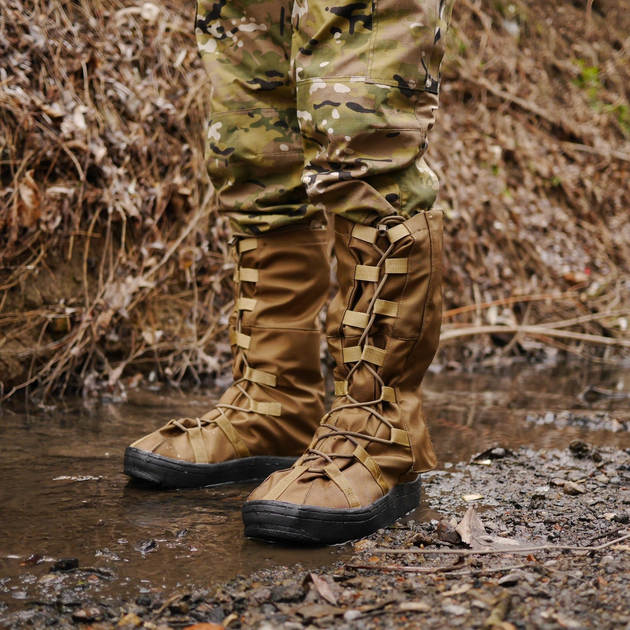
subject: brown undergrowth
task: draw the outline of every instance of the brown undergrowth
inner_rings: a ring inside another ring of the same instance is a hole
[[[0,377],[6,397],[20,387],[41,398],[54,391],[120,389],[123,377],[143,372],[175,383],[216,374],[228,361],[224,331],[230,303],[226,224],[211,210],[210,189],[204,169],[202,142],[208,84],[196,55],[192,30],[193,8],[172,2],[0,0]],[[496,362],[522,354],[578,353],[600,361],[615,361],[627,355],[630,282],[630,186],[630,19],[622,1],[458,0],[443,77],[442,108],[429,152],[429,162],[444,183],[439,203],[448,215],[444,362]]]

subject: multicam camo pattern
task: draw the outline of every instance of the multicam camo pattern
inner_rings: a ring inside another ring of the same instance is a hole
[[[285,224],[312,220],[324,209],[355,221],[369,223],[377,216],[399,213],[406,217],[431,207],[438,192],[438,181],[423,159],[438,102],[439,67],[444,53],[444,40],[454,0],[294,0],[198,0],[196,32],[199,49],[212,82],[211,109],[207,142],[207,165],[215,188],[217,208],[228,215],[238,229],[256,234]]]

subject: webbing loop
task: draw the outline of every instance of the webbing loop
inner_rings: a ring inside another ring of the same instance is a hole
[[[323,469],[326,474],[342,491],[346,497],[350,508],[357,508],[361,506],[361,504],[352,486],[345,476],[334,463],[331,463],[326,466]]]
[[[251,382],[272,387],[276,387],[277,383],[277,376],[273,374],[247,366],[245,369],[243,378]]]
[[[361,281],[374,282],[379,282],[379,267],[363,265],[357,265],[355,269],[355,280]]]
[[[409,436],[406,430],[391,428],[391,435],[390,439],[392,443],[405,446],[410,446]]]
[[[351,311],[349,310],[345,312],[342,322],[343,324],[363,329],[367,327],[370,318],[369,314],[356,311]]]
[[[243,297],[239,297],[235,302],[235,306],[234,311],[254,311],[257,301],[256,299],[249,298]]]
[[[378,236],[378,231],[374,228],[360,224],[355,224],[352,232],[352,236],[358,239],[371,244],[375,244]]]
[[[410,234],[408,228],[403,224],[399,224],[388,229],[387,236],[389,240],[392,244]]]
[[[396,302],[381,299],[377,299],[374,305],[373,312],[378,315],[382,315],[392,317],[397,317],[398,314],[399,304]]]
[[[362,348],[359,346],[353,346],[355,347],[343,348],[342,352],[343,356],[343,362],[345,363],[356,362],[361,360],[361,356]]]
[[[335,384],[335,395],[338,396],[343,396],[348,394],[349,390],[349,386],[348,381],[335,381],[334,386]]]
[[[256,238],[246,238],[238,242],[238,251],[240,254],[257,249],[258,243]]]
[[[382,472],[378,464],[365,450],[362,446],[357,445],[353,453],[353,454],[368,470],[381,488],[384,495],[389,491],[389,486],[383,477]]]
[[[361,359],[376,365],[380,367],[384,365],[385,360],[386,356],[386,351],[382,349],[366,344],[363,348],[361,355]]]
[[[385,274],[404,274],[408,273],[408,258],[390,258],[385,260]]]
[[[231,330],[229,334],[230,340],[230,344],[245,349],[249,349],[251,341],[251,337],[237,331]]]
[[[259,274],[258,269],[250,268],[238,268],[234,274],[234,282],[237,283],[242,282],[246,282],[257,283],[259,278]]]
[[[270,402],[260,402],[251,400],[250,403],[250,410],[255,413],[258,413],[262,415],[266,415],[278,417],[281,416],[282,409],[282,405],[280,403]]]
[[[391,387],[386,386],[382,386],[381,391],[381,398],[383,401],[395,404],[397,402],[396,398],[395,389]]]

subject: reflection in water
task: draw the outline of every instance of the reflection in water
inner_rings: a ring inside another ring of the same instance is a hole
[[[115,404],[61,403],[52,410],[5,408],[0,419],[3,446],[0,458],[0,603],[15,608],[37,586],[43,590],[66,578],[47,575],[53,558],[79,558],[81,567],[94,567],[94,575],[85,587],[102,590],[102,596],[130,595],[162,589],[167,592],[184,584],[203,588],[240,574],[276,565],[301,563],[308,568],[331,563],[347,555],[349,547],[318,549],[286,548],[244,539],[239,509],[252,487],[239,485],[197,490],[165,491],[128,480],[121,472],[123,450],[129,443],[173,417],[202,415],[216,398],[212,391],[192,394],[135,392],[130,393],[130,402]],[[454,373],[430,374],[425,387],[425,407],[442,467],[468,458],[496,443],[513,449],[523,444],[540,448],[565,447],[576,437],[600,445],[630,447],[630,402],[621,371],[563,367],[552,372],[523,367],[500,373],[466,374]],[[438,517],[426,501],[412,517],[426,521]]]

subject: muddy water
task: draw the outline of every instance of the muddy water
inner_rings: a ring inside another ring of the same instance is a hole
[[[252,486],[235,485],[212,489],[164,491],[129,481],[121,472],[122,453],[131,441],[174,416],[199,416],[211,405],[217,394],[209,391],[185,395],[175,392],[133,391],[127,402],[88,404],[76,400],[45,409],[4,407],[0,420],[2,447],[0,454],[0,610],[17,610],[28,600],[58,597],[64,588],[98,593],[105,600],[120,596],[132,599],[140,594],[162,592],[165,597],[182,586],[205,588],[236,575],[282,564],[316,567],[347,557],[350,548],[296,549],[268,545],[243,538],[239,509]],[[522,445],[541,448],[564,447],[577,437],[598,445],[630,447],[630,378],[627,371],[564,366],[548,372],[528,367],[479,374],[433,373],[426,379],[425,406],[441,465],[447,468],[495,444],[514,449]],[[54,559],[78,558],[81,568],[93,567],[79,578],[74,574],[48,574]],[[433,518],[436,514],[424,503],[412,517],[422,520]]]

